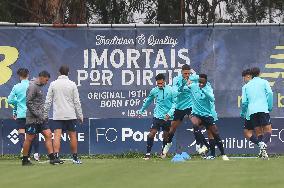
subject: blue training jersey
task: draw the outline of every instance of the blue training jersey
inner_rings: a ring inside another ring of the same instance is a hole
[[[13,115],[16,115],[17,118],[26,118],[26,112],[27,108],[26,103],[26,92],[29,85],[29,80],[22,80],[21,82],[17,84],[13,87],[11,92],[8,97],[8,103],[13,105],[14,106]]]
[[[256,77],[251,80],[243,87],[242,94],[242,112],[247,112],[247,116],[251,116],[253,114],[260,112],[268,113],[272,111],[273,105],[273,93],[268,81],[258,77]]]
[[[163,119],[164,120],[166,115],[168,114],[169,115],[171,120],[173,119],[173,116],[175,108],[175,94],[171,86],[166,85],[161,89],[158,87],[153,88],[143,104],[142,108],[139,111],[140,114],[144,112],[154,100],[155,98],[156,100],[156,104],[154,110],[154,117],[159,119]]]

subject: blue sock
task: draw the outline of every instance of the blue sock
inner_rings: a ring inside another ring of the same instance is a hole
[[[251,142],[258,145],[259,141],[257,137],[254,135],[252,135],[249,139]]]
[[[148,135],[147,140],[147,153],[151,153],[152,145],[153,147],[154,138],[150,138]]]
[[[213,139],[209,139],[209,143],[210,147],[211,156],[214,156],[215,158],[215,140]]]
[[[264,143],[268,143],[269,142],[271,137],[271,133],[269,132],[265,132],[263,136],[263,141]]]
[[[225,155],[224,148],[222,141],[219,135],[220,134],[215,134],[217,135],[214,135],[215,142],[217,146],[221,153],[221,155]]]

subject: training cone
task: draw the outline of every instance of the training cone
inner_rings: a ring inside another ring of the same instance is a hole
[[[184,160],[190,160],[191,159],[190,155],[186,152],[182,152],[181,155],[182,156]]]
[[[180,154],[176,154],[172,159],[171,162],[177,163],[180,162],[184,162],[185,160],[184,159]]]

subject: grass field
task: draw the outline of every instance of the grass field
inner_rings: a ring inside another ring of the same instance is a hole
[[[125,188],[159,188],[157,187],[166,188],[263,188],[284,188],[284,157],[279,158],[272,158],[268,161],[257,159],[232,159],[229,161],[223,161],[219,159],[210,161],[195,159],[190,160],[183,163],[175,164],[171,163],[169,159],[162,160],[160,159],[153,159],[146,161],[139,159],[87,159],[83,160],[84,164],[80,165],[73,165],[67,160],[65,164],[53,166],[47,163],[37,163],[33,166],[21,166],[20,160],[0,160],[0,188],[48,188],[52,187],[61,188]]]

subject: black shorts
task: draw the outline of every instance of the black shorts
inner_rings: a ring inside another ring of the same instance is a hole
[[[193,116],[194,116],[200,119],[201,121],[201,125],[202,125],[207,129],[209,129],[210,126],[212,126],[216,125],[215,122],[214,118],[210,116],[202,116],[193,114]]]
[[[261,112],[257,112],[259,113],[251,114],[250,117],[250,121],[251,121],[253,126],[256,127],[264,126],[269,125],[271,125],[271,122],[269,113]]]
[[[251,120],[249,120],[245,119],[244,124],[244,129],[250,130],[254,130],[254,127]]]
[[[160,131],[160,128],[162,128],[162,131],[168,131],[170,130],[171,122],[170,120],[166,121],[161,119],[155,118],[153,118],[153,123],[151,127],[151,129],[155,129],[159,131]]]
[[[41,133],[45,130],[50,129],[47,123],[43,123],[45,124],[27,124],[26,127],[25,132],[28,134],[33,135]]]
[[[173,121],[177,121],[178,120],[182,121],[185,115],[191,115],[192,108],[188,108],[183,110],[175,109],[174,116],[174,117]]]
[[[17,117],[16,122],[18,126],[18,130],[21,129],[25,129],[26,127],[26,118],[18,118]]]
[[[75,132],[76,130],[76,128],[77,120],[55,120],[53,121],[54,123],[54,130],[58,129],[62,129],[62,131],[68,131]]]

